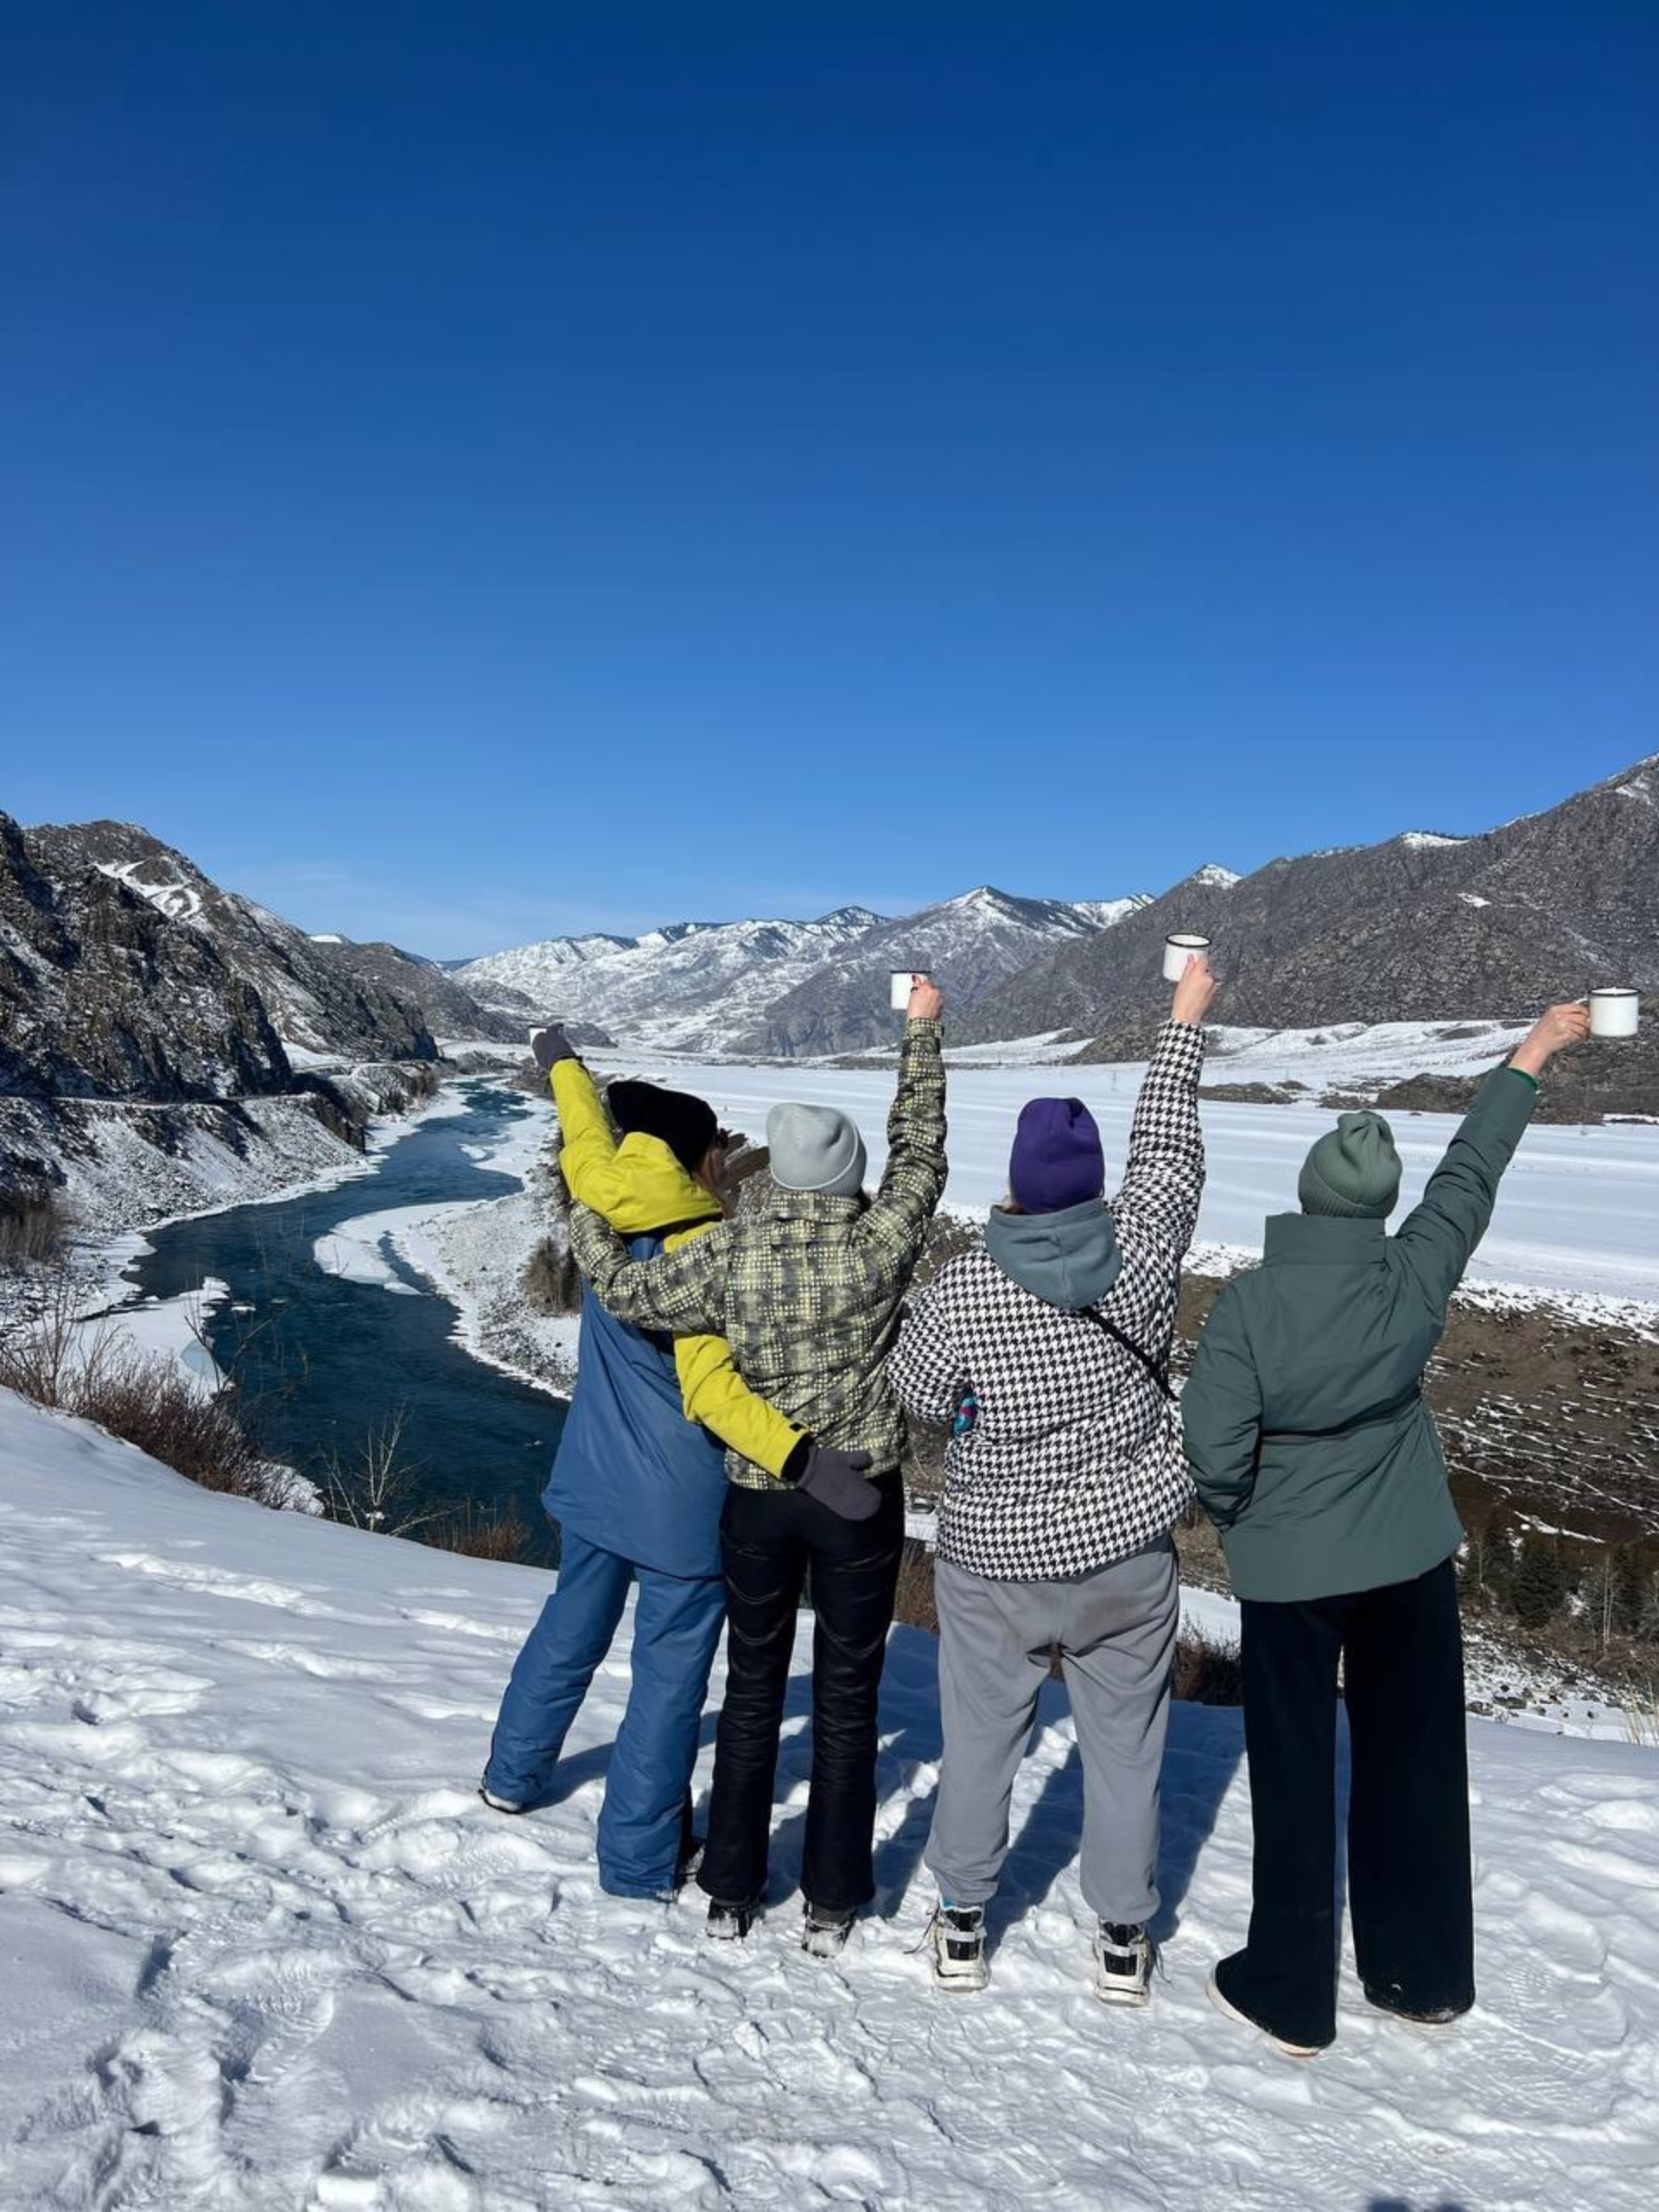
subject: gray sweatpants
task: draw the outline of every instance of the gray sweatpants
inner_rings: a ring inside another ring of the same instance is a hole
[[[1167,1725],[1171,1664],[1179,1621],[1179,1575],[1174,1548],[1167,1536],[1138,1554],[1081,1578],[1050,1582],[995,1581],[937,1560],[943,1752],[939,1787],[925,1861],[950,1904],[981,1904],[993,1896],[1008,1847],[1010,1797],[1055,1645],[1061,1654],[1082,1764],[1085,1798],[1080,1876],[1084,1898],[1099,1918],[1124,1924],[1144,1922],[1156,1913],[1160,1766]]]

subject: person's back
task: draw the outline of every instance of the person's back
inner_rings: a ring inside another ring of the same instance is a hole
[[[1177,1415],[1166,1376],[1184,1254],[1195,1228],[1205,1167],[1195,1092],[1205,1047],[1201,1019],[1175,1019],[1162,1029],[1137,1105],[1125,1178],[1117,1195],[1049,1211],[1000,1206],[991,1212],[983,1243],[947,1262],[915,1309],[889,1370],[902,1402],[918,1418],[949,1421],[958,1390],[971,1383],[975,1413],[947,1445],[938,1538],[940,1555],[969,1571],[1005,1580],[1058,1576],[1097,1569],[1166,1532],[1192,1497]],[[1035,1101],[1033,1107],[1078,1106],[1077,1102]]]
[[[1262,1263],[1224,1288],[1207,1321],[1181,1407],[1187,1452],[1202,1500],[1223,1531],[1234,1587],[1240,1596],[1284,1600],[1376,1587],[1425,1573],[1458,1547],[1462,1532],[1449,1497],[1444,1457],[1420,1383],[1446,1322],[1447,1303],[1489,1222],[1501,1177],[1530,1117],[1537,1086],[1527,1074],[1505,1065],[1490,1077],[1415,1208],[1390,1237],[1385,1222],[1400,1177],[1391,1133],[1381,1116],[1350,1113],[1313,1153],[1301,1179],[1304,1211],[1268,1217]],[[1313,1164],[1320,1161],[1341,1187],[1333,1196]]]
[[[630,1694],[607,1781],[597,1837],[601,1887],[617,1895],[655,1897],[675,1887],[690,1850],[689,1794],[705,1687],[724,1612],[718,1525],[727,1488],[720,1436],[777,1469],[805,1441],[791,1423],[746,1390],[718,1337],[671,1338],[626,1327],[584,1289],[577,1382],[543,1500],[562,1537],[558,1581],[516,1662],[502,1703],[480,1790],[487,1804],[505,1814],[523,1811],[543,1796],[594,1669],[608,1650],[631,1592],[635,1599]],[[535,1046],[560,1112],[562,1169],[573,1196],[599,1205],[641,1260],[677,1249],[724,1218],[716,1188],[723,1151],[716,1119],[704,1101],[644,1084],[613,1084],[610,1103],[623,1137],[616,1141],[590,1076],[556,1027],[536,1032]]]
[[[765,1894],[770,1815],[783,1705],[808,1576],[814,1612],[812,1766],[802,1860],[807,1948],[827,1954],[840,1946],[856,1911],[872,1895],[877,1700],[904,1537],[901,1417],[885,1371],[905,1293],[945,1182],[944,1087],[938,994],[922,978],[912,990],[888,1131],[888,1159],[874,1198],[864,1197],[865,1147],[854,1122],[831,1107],[775,1106],[766,1120],[772,1185],[760,1208],[676,1253],[637,1265],[594,1214],[573,1217],[572,1248],[597,1294],[613,1313],[639,1326],[718,1330],[730,1344],[742,1379],[813,1440],[799,1479],[779,1481],[734,1450],[721,1531],[730,1630],[708,1838],[698,1879],[710,1898],[709,1933],[724,1940],[745,1936]]]
[[[1371,2005],[1417,2023],[1446,2024],[1474,2001],[1473,1930],[1460,1630],[1453,1556],[1463,1538],[1421,1379],[1446,1321],[1447,1303],[1490,1220],[1503,1174],[1532,1115],[1540,1073],[1555,1050],[1587,1033],[1582,1007],[1557,1007],[1484,1086],[1414,1209],[1392,1238],[1385,1231],[1401,1177],[1391,1132],[1380,1115],[1349,1114],[1309,1154],[1298,1186],[1302,1212],[1268,1219],[1262,1265],[1224,1289],[1203,1330],[1181,1404],[1187,1449],[1199,1497],[1219,1529],[1241,1613],[1244,1719],[1254,1839],[1252,1911],[1245,1948],[1217,1962],[1209,1986],[1218,2008],[1296,2056],[1312,2056],[1334,2037],[1339,1920],[1333,1912],[1337,1688],[1341,1679],[1351,1751],[1347,1886],[1358,1974]]]
[[[950,1422],[935,1571],[943,1743],[938,1793],[925,1861],[941,1885],[931,1930],[938,1986],[979,1990],[988,1979],[985,1915],[1008,1850],[1009,1794],[1056,1652],[1067,1681],[1085,1780],[1082,1891],[1098,1919],[1093,1949],[1096,1993],[1109,2003],[1142,2005],[1150,1997],[1153,1951],[1147,1924],[1157,1910],[1158,1792],[1179,1603],[1172,1526],[1192,1496],[1166,1370],[1183,1256],[1196,1227],[1205,1173],[1197,1093],[1214,982],[1205,962],[1191,961],[1157,1040],[1136,1106],[1123,1185],[1107,1203],[1100,1132],[1081,1099],[1033,1099],[1021,1112],[1009,1160],[1010,1203],[992,1211],[984,1243],[948,1263],[912,1308],[889,1370],[901,1402],[918,1419]]]

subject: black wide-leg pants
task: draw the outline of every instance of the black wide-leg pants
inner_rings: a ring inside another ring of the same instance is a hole
[[[1243,1601],[1242,1645],[1246,1745],[1254,1829],[1253,1903],[1247,1947],[1216,1969],[1222,1992],[1251,2018],[1287,2041],[1320,2046],[1334,2038],[1339,1935],[1336,1898],[1336,1714],[1340,1660],[1349,1725],[1352,1776],[1348,1821],[1348,1891],[1358,1973],[1369,1995],[1402,2012],[1461,2012],[1473,2002],[1473,1921],[1461,1639],[1454,1570],[1450,1559],[1419,1579],[1352,1594],[1297,1602]]]
[[[781,1722],[803,1591],[809,1576],[813,1618],[811,1769],[801,1884],[809,1902],[832,1911],[854,1911],[874,1895],[873,1858],[879,1693],[904,1541],[904,1497],[895,1471],[877,1479],[880,1509],[867,1521],[850,1522],[798,1491],[729,1488],[722,1516],[721,1538],[728,1607],[727,1683],[718,1727],[707,1841],[697,1881],[711,1898],[744,1904],[763,1898]]]

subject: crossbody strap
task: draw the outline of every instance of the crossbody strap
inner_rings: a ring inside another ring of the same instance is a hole
[[[1092,1308],[1075,1309],[1078,1317],[1094,1324],[1132,1357],[1154,1382],[1164,1398],[1173,1401],[1175,1395],[1170,1383],[1166,1362],[1160,1363],[1102,1313]]]

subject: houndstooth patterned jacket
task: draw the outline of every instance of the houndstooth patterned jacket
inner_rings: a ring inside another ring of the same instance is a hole
[[[899,1328],[902,1300],[946,1179],[944,1067],[938,1021],[910,1020],[904,1033],[885,1173],[873,1200],[772,1188],[759,1211],[717,1226],[668,1255],[636,1262],[602,1217],[578,1205],[571,1209],[572,1252],[601,1302],[620,1319],[651,1330],[724,1335],[747,1385],[827,1446],[872,1453],[874,1476],[899,1464],[903,1421],[886,1375],[887,1358]],[[772,1488],[775,1478],[729,1450],[727,1472],[742,1487]]]
[[[947,1421],[969,1388],[978,1403],[976,1422],[947,1446],[938,1540],[939,1554],[956,1567],[995,1580],[1046,1580],[1077,1576],[1124,1558],[1169,1530],[1192,1497],[1178,1410],[1141,1363],[1085,1314],[1047,1303],[1007,1275],[982,1245],[948,1263],[912,1310],[888,1367],[899,1401],[918,1418]],[[1184,1255],[1194,1232],[1205,1173],[1196,1088],[1205,1057],[1202,1029],[1170,1022],[1162,1028],[1135,1109],[1124,1184],[1110,1205],[1122,1264],[1114,1285],[1093,1311],[1103,1315],[1160,1366],[1167,1360]]]

